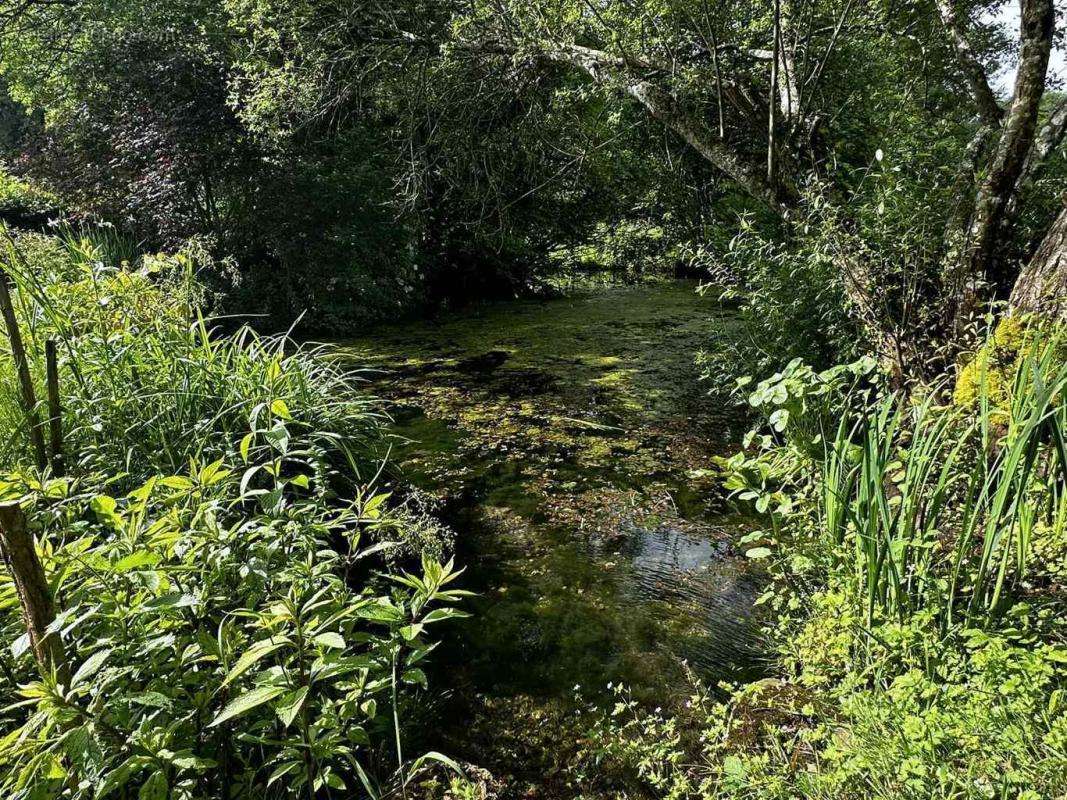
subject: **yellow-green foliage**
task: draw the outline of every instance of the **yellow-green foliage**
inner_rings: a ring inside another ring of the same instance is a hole
[[[1037,341],[1039,333],[1044,327],[1042,321],[1022,316],[1007,316],[1000,320],[985,343],[962,364],[958,374],[954,391],[954,401],[956,405],[965,408],[975,408],[985,394],[991,408],[1003,412],[1011,406],[1014,377],[1021,361]]]
[[[44,214],[57,209],[60,202],[56,196],[36,186],[13,177],[5,170],[0,167],[0,212],[10,212],[26,214]]]
[[[15,280],[16,311],[33,345],[40,339],[58,334],[78,336],[88,331],[103,333],[144,330],[161,325],[186,324],[195,318],[194,308],[205,308],[207,296],[194,277],[202,255],[194,249],[173,254],[124,255],[115,245],[117,236],[100,233],[54,236],[23,232],[14,234],[8,242],[5,268]]]
[[[90,264],[83,264],[77,279],[52,290],[54,305],[72,325],[75,330],[90,326],[100,331],[121,331],[133,328],[143,329],[158,324],[162,321],[187,320],[195,304],[194,289],[183,281],[183,276],[191,276],[189,257],[183,254],[171,255],[146,255],[138,268],[97,270]]]

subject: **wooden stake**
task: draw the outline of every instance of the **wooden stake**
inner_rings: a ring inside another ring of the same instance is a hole
[[[40,420],[37,410],[37,403],[28,361],[8,287],[6,274],[0,268],[0,310],[5,322],[20,385],[22,403],[29,427],[31,442],[35,452],[37,467],[43,472],[48,466],[47,452]]]
[[[42,565],[37,555],[33,536],[28,529],[24,512],[18,502],[0,503],[0,543],[4,560],[14,580],[31,646],[42,677],[49,676],[54,672],[62,685],[69,685],[69,669],[59,632],[49,632],[48,628],[55,620],[53,600]]]
[[[49,339],[46,343],[46,362],[49,422],[52,473],[56,476],[63,476],[65,472],[63,444],[62,421],[62,411],[59,387],[59,376],[56,341]]]

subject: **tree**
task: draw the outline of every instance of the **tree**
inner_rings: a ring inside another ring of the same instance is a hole
[[[1067,205],[1065,205],[1029,263],[1021,272],[1010,297],[1010,305],[1013,312],[1021,314],[1035,313],[1055,317],[1067,316]]]
[[[493,0],[480,7],[461,26],[457,51],[476,57],[570,66],[613,95],[637,103],[741,189],[786,219],[796,211],[802,185],[813,175],[831,175],[838,203],[848,204],[850,172],[863,167],[858,159],[842,168],[841,159],[856,158],[841,142],[857,119],[855,93],[872,88],[889,92],[931,123],[951,118],[968,138],[954,182],[953,214],[945,218],[939,292],[928,300],[939,306],[948,337],[958,336],[967,317],[988,299],[1007,296],[1017,270],[1006,259],[1002,243],[1009,239],[1020,189],[1064,139],[1064,99],[1040,132],[1038,122],[1055,28],[1053,0],[1022,0],[1017,79],[1008,107],[1002,107],[989,84],[988,67],[1008,45],[971,21],[988,3],[953,2],[882,4],[784,2],[768,13],[766,4],[732,2],[712,12],[709,4],[677,1],[662,4],[510,3]],[[891,80],[921,66],[926,77],[922,98],[906,86],[862,85],[869,72],[850,73],[864,57]],[[878,277],[855,268],[842,270],[842,278],[857,310],[867,308]],[[887,321],[863,313],[872,342],[888,341]],[[974,111],[950,98],[956,87],[966,87]],[[868,128],[861,137],[869,160],[870,146],[881,138]]]
[[[1004,0],[727,0],[405,0],[395,3],[294,0],[198,0],[194,3],[86,0],[0,2],[4,70],[21,100],[47,110],[51,132],[80,128],[86,173],[118,178],[106,192],[90,182],[84,204],[108,194],[119,200],[137,199],[145,176],[161,176],[174,202],[155,205],[162,221],[186,220],[182,230],[214,229],[245,241],[241,257],[293,265],[280,239],[304,240],[318,219],[350,241],[380,227],[370,209],[388,209],[410,235],[410,261],[374,268],[372,283],[381,285],[391,269],[406,286],[418,263],[425,285],[475,287],[457,275],[493,273],[521,283],[554,246],[581,239],[598,222],[639,214],[687,221],[681,240],[736,228],[737,212],[754,215],[771,237],[808,236],[811,208],[833,206],[832,254],[850,309],[875,349],[900,362],[899,352],[958,340],[969,316],[991,299],[1005,299],[1046,232],[1036,230],[1032,187],[1064,143],[1067,97],[1047,96],[1049,52],[1057,34],[1053,0],[1020,0],[1021,29],[1007,33],[978,20]],[[130,136],[130,157],[116,160],[104,134],[125,97],[148,98],[142,116],[158,135]],[[204,75],[202,98],[191,106],[215,109],[206,121],[194,115],[180,86],[141,68],[158,57],[168,63],[159,73]],[[317,172],[327,176],[299,221],[284,226],[285,208],[271,205]],[[1012,96],[1004,104],[987,77],[1018,50],[1019,68]],[[322,187],[349,180],[360,202],[343,210],[322,202]],[[134,34],[166,45],[135,55],[122,42]],[[372,150],[374,182],[345,161],[365,161]],[[351,213],[374,224],[332,227]],[[151,197],[133,215],[151,214]]]

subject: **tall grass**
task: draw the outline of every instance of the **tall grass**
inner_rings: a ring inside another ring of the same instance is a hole
[[[335,451],[359,475],[365,451],[375,437],[379,416],[375,402],[359,390],[358,377],[330,362],[318,348],[298,347],[287,335],[261,336],[247,326],[223,336],[200,315],[198,289],[190,262],[180,257],[146,262],[139,271],[93,259],[92,243],[75,244],[82,256],[69,255],[61,277],[39,268],[40,260],[8,236],[3,268],[14,281],[18,313],[38,383],[43,385],[43,352],[47,338],[57,339],[61,355],[65,429],[83,471],[130,472],[132,480],[156,472],[171,473],[185,468],[191,460],[207,463],[232,452],[245,433],[270,416],[265,409],[300,418],[286,420],[289,430],[299,429],[305,445]],[[27,429],[12,371],[0,369],[0,465],[13,466],[25,460]],[[261,438],[279,437],[266,429]]]
[[[853,426],[842,421],[828,444],[822,467],[821,515],[824,531],[852,572],[854,589],[865,603],[868,626],[878,613],[902,619],[923,608],[936,611],[946,629],[960,619],[968,625],[983,625],[1002,611],[1012,592],[1027,580],[1034,523],[1042,517],[1062,530],[1066,518],[1063,487],[1067,485],[1066,408],[1067,369],[1063,359],[1063,332],[1037,337],[1020,355],[1012,371],[1007,402],[993,393],[991,380],[980,381],[977,410],[936,404],[941,393],[933,391],[917,402],[898,394],[887,395]]]

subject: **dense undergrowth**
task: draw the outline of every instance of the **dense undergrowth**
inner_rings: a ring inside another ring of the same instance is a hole
[[[45,342],[58,344],[63,430],[62,458],[39,470],[9,348],[0,360],[0,493],[23,508],[53,593],[57,615],[49,630],[62,639],[62,657],[44,669],[36,665],[9,571],[0,577],[0,693],[9,700],[0,712],[0,796],[15,798],[210,798],[389,795],[441,756],[407,753],[402,738],[405,710],[427,683],[420,663],[433,648],[427,626],[460,614],[453,566],[401,546],[427,536],[424,524],[380,486],[377,444],[381,442],[380,411],[352,377],[320,354],[282,337],[263,337],[246,328],[223,334],[204,318],[209,300],[196,282],[196,254],[152,255],[129,261],[112,240],[98,231],[87,235],[7,237],[4,261],[43,419]]]
[[[630,791],[670,797],[823,798],[1058,798],[1067,793],[1067,583],[1067,451],[1065,447],[1067,368],[1064,332],[1010,318],[964,363],[956,387],[932,386],[902,394],[886,390],[869,360],[817,373],[798,361],[750,390],[749,402],[766,422],[749,436],[747,450],[720,463],[729,487],[766,522],[744,542],[750,557],[765,560],[775,581],[761,601],[775,609],[771,635],[778,651],[771,677],[745,686],[700,687],[680,711],[649,713],[620,690],[619,704],[593,726],[587,775],[623,774]]]

